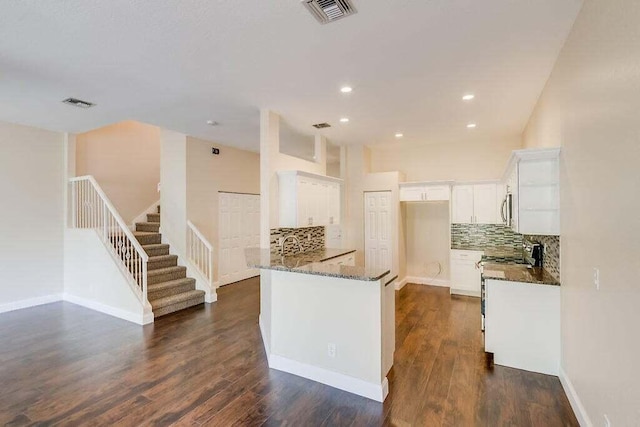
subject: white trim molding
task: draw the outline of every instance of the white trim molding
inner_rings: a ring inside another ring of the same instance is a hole
[[[154,214],[158,213],[157,211],[157,207],[160,206],[160,200],[158,200],[148,207],[134,218],[129,226],[129,228],[133,231],[135,231],[135,224],[139,222],[147,222],[147,218],[146,215],[149,214]]]
[[[410,276],[406,276],[404,280],[407,283],[411,283],[425,285],[444,287],[450,287],[450,280],[427,277]]]
[[[63,300],[80,306],[125,320],[141,325],[145,325],[154,322],[154,316],[151,311],[143,313],[136,313],[124,310],[70,294],[66,293],[63,296]]]
[[[273,354],[268,357],[270,368],[289,373],[340,389],[355,394],[380,402],[384,401],[388,394],[389,388],[386,376],[380,384],[370,383],[363,380],[325,369],[314,366]]]
[[[579,423],[583,427],[592,427],[593,425],[572,383],[561,365],[559,368],[559,379]]]
[[[401,280],[396,280],[394,284],[396,292],[402,289],[407,283],[407,279],[406,277]]]
[[[62,301],[62,294],[52,294],[43,296],[20,300],[7,303],[0,305],[0,313],[3,313],[37,306],[51,303],[56,302]]]

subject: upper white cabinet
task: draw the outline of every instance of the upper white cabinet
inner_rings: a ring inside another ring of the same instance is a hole
[[[279,226],[291,228],[317,226],[336,225],[340,223],[341,186],[342,180],[325,176],[312,174],[300,171],[278,171],[279,181]]]
[[[494,224],[500,223],[498,217],[498,202],[497,198],[498,190],[498,185],[494,183],[482,183],[484,184],[464,185],[454,185],[452,192],[452,223],[461,223]]]
[[[401,183],[399,186],[399,198],[401,202],[439,201],[446,201],[450,200],[450,186],[447,184],[421,183],[413,182],[411,183]]]
[[[559,160],[560,148],[552,149],[531,149],[514,151],[505,174],[508,190],[512,195],[512,217],[511,226],[517,233],[535,235],[560,235],[560,215]]]

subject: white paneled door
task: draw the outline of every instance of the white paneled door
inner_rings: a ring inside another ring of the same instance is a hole
[[[367,268],[379,268],[392,270],[393,210],[391,200],[391,192],[385,191],[383,192],[366,192],[364,198],[365,234],[365,262]]]
[[[218,279],[221,286],[259,275],[259,270],[247,268],[244,250],[249,247],[259,247],[260,241],[260,196],[251,194],[224,193],[219,192],[219,226],[218,230],[219,240],[219,248]]]

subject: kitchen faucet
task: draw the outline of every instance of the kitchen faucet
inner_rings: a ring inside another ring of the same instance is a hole
[[[285,243],[288,239],[292,238],[297,245],[301,253],[304,251],[304,248],[297,237],[296,235],[290,234],[282,239],[280,244],[281,254],[284,255],[284,249]]]

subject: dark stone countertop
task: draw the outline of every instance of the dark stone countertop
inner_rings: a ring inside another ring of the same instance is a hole
[[[271,253],[270,249],[249,248],[244,250],[248,266],[252,268],[256,268],[291,272],[365,281],[377,281],[389,274],[390,270],[374,269],[359,266],[331,265],[325,264],[322,262],[355,252],[354,250],[327,248],[313,251],[303,252],[290,256],[282,256]]]
[[[543,268],[539,267],[532,267],[520,264],[509,264],[487,262],[483,264],[483,270],[482,277],[486,280],[496,280],[518,282],[545,285],[560,286],[560,282]]]
[[[467,246],[452,246],[451,250],[462,250],[481,251],[485,254],[481,257],[481,262],[509,263],[514,264],[526,264],[526,263],[522,249],[517,249],[510,247],[489,247]]]

